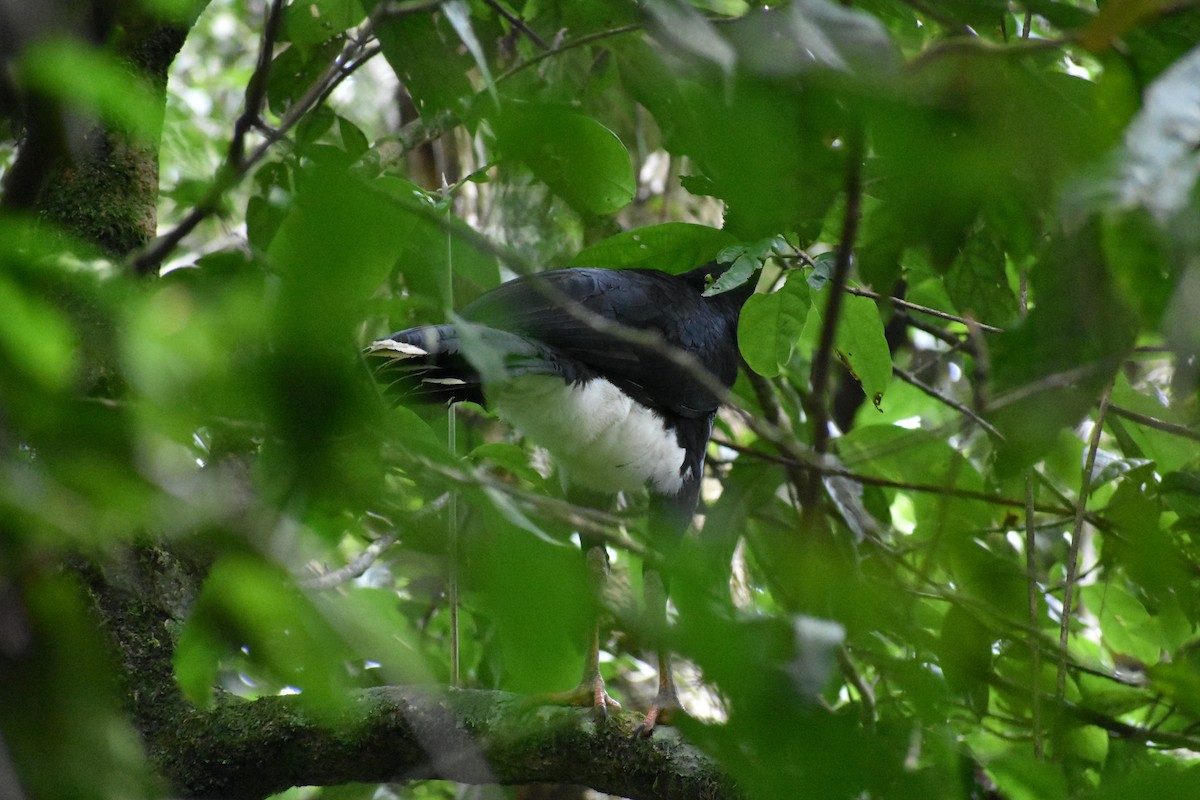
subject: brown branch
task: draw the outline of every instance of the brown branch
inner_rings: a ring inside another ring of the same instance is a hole
[[[282,21],[283,0],[271,0],[264,23],[259,52],[255,67],[246,87],[242,113],[235,122],[225,162],[226,169],[237,171],[241,166],[245,150],[245,140],[251,129],[261,125],[261,111],[265,102],[277,35]]]
[[[570,50],[612,37],[643,30],[645,25],[637,24],[632,24],[590,34],[563,43],[554,48],[535,55],[523,62],[512,67],[496,76],[494,83],[498,84],[531,67],[544,60]]]
[[[430,686],[398,686],[350,691],[338,708],[315,712],[303,695],[272,696],[253,701],[226,700],[207,712],[186,702],[174,678],[171,637],[202,572],[163,549],[148,547],[103,566],[83,564],[77,569],[95,604],[98,620],[118,655],[130,714],[145,740],[149,757],[176,797],[257,800],[295,786],[444,779],[468,783],[520,784],[546,782],[581,784],[629,798],[741,799],[730,780],[708,756],[684,741],[677,730],[660,727],[650,739],[633,735],[644,718],[633,712],[612,713],[606,722],[596,722],[589,708],[540,705],[532,698],[505,693]]]

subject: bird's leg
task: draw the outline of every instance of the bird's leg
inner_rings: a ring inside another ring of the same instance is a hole
[[[599,667],[600,603],[602,589],[608,575],[608,559],[604,546],[599,544],[590,546],[585,542],[585,554],[591,595],[595,602],[595,610],[590,621],[586,656],[582,678],[578,686],[566,692],[550,694],[545,698],[548,702],[592,707],[599,718],[607,718],[609,709],[620,710],[620,704],[608,695]]]
[[[667,602],[667,590],[663,576],[657,569],[647,565],[644,569],[644,591],[648,629],[657,649],[658,657],[658,693],[642,724],[638,728],[635,736],[649,737],[657,724],[669,724],[671,717],[681,709],[672,670],[672,659],[671,652],[666,642],[667,624],[666,606]]]

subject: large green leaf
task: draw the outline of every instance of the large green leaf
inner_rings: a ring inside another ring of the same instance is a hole
[[[246,556],[229,555],[214,566],[181,633],[173,655],[179,684],[192,702],[208,706],[212,701],[222,661],[244,657],[261,673],[276,682],[276,690],[289,686],[301,691],[313,711],[332,714],[343,704],[347,677],[345,662],[352,654],[333,627],[274,565]]]
[[[884,394],[892,379],[892,363],[890,349],[886,339],[878,308],[872,299],[859,296],[846,296],[843,303],[834,342],[835,355],[850,372],[876,407],[881,406]],[[819,332],[823,325],[826,297],[825,293],[815,293],[813,297],[812,311],[808,315],[804,337],[806,341],[819,342]]]
[[[739,321],[738,334],[739,347],[750,368],[766,377],[777,377],[789,361],[803,331],[811,305],[809,285],[801,273],[795,272],[789,274],[783,287],[773,293],[752,295],[746,302]]]
[[[673,273],[680,273],[712,261],[721,250],[737,241],[732,235],[722,230],[692,223],[672,222],[627,231],[605,239],[580,251],[572,261],[572,266],[587,267],[628,268],[632,267],[651,268]]]
[[[432,14],[388,14],[378,23],[375,31],[384,55],[421,113],[431,115],[448,110],[459,111],[471,98],[473,92],[467,73],[471,64],[470,59],[450,43],[454,41],[452,32],[443,30],[444,24]],[[375,6],[374,0],[361,0],[368,12]]]
[[[522,162],[541,180],[579,212],[601,215],[616,212],[628,204],[636,194],[636,182],[629,154],[616,134],[594,119],[575,111],[551,106],[524,106],[510,103],[497,122],[499,145],[505,154]]]

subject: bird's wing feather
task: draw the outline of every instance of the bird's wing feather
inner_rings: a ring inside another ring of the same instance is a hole
[[[689,417],[705,416],[715,410],[720,400],[692,368],[663,358],[662,345],[678,348],[704,360],[707,354],[723,352],[719,346],[731,333],[737,315],[722,313],[722,305],[706,302],[701,296],[702,287],[686,277],[648,270],[571,269],[551,271],[511,281],[486,294],[463,310],[462,317],[534,340],[608,378],[646,405]],[[656,335],[659,347],[631,343],[612,331],[599,330],[588,324],[589,314],[593,314],[608,323]],[[731,383],[737,366],[732,354],[718,363],[710,356],[702,364],[723,384]]]

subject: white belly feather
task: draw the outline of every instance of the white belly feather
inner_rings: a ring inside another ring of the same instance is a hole
[[[649,483],[661,493],[676,494],[684,483],[681,471],[685,454],[675,435],[656,413],[635,401],[607,380],[597,378],[580,385],[569,385],[556,377],[532,375],[512,379],[490,393],[489,398],[498,415],[548,451],[572,483],[598,491],[609,492],[633,490]]]

